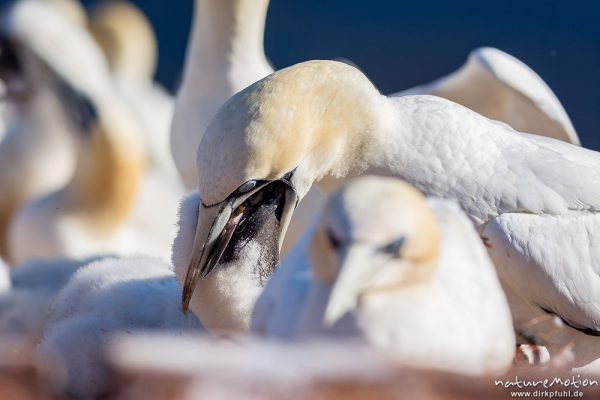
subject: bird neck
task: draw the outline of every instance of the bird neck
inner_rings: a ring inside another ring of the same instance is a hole
[[[380,95],[360,103],[360,111],[352,112],[351,115],[360,115],[361,125],[359,129],[347,128],[344,133],[346,137],[343,141],[343,150],[337,153],[341,155],[330,162],[320,162],[324,165],[329,165],[328,170],[319,174],[322,178],[318,182],[319,187],[327,196],[331,196],[345,184],[348,178],[365,173],[387,176],[397,176],[410,157],[409,150],[405,144],[409,141],[410,130],[404,120],[409,119],[407,114],[403,112],[399,113],[397,109],[387,97]]]
[[[263,46],[266,15],[269,1],[265,0],[196,0],[192,37],[188,51],[189,62],[203,67],[205,71],[197,70],[202,75],[206,75],[206,68],[215,69],[218,73],[231,75],[231,71],[249,69],[260,67],[267,68],[268,64],[265,58]],[[243,87],[253,82],[255,79],[242,85]]]
[[[84,140],[74,176],[62,193],[64,212],[69,213],[90,224],[99,233],[110,233],[120,225],[128,215],[135,200],[142,174],[145,160],[137,125],[119,113],[118,109],[100,111],[100,118]]]

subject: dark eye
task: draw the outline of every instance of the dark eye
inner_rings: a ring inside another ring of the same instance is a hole
[[[241,185],[238,190],[239,193],[244,193],[248,192],[258,185],[256,180],[250,180]]]
[[[326,230],[326,235],[331,246],[336,250],[340,248],[342,244],[341,240],[329,229]]]
[[[398,256],[405,242],[405,237],[400,237],[382,248],[383,252],[393,256]]]

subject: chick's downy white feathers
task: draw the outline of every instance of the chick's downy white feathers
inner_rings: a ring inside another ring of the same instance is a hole
[[[159,261],[147,258],[132,258],[114,259],[110,258],[89,265],[77,273],[69,283],[59,294],[51,309],[49,317],[51,322],[38,349],[38,354],[44,361],[42,368],[50,374],[56,389],[77,396],[99,396],[109,389],[110,376],[104,354],[105,346],[110,343],[114,334],[150,331],[167,331],[178,334],[188,331],[199,331],[202,327],[193,315],[183,316],[180,310],[180,288],[170,267]]]

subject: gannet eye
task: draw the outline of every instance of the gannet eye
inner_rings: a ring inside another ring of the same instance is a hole
[[[384,253],[394,256],[399,256],[400,252],[400,251],[405,243],[405,239],[407,239],[403,236],[388,244],[381,249]]]
[[[326,230],[326,235],[332,247],[332,248],[336,250],[340,248],[342,244],[341,240],[329,229]]]
[[[250,180],[241,185],[238,190],[239,193],[244,193],[248,192],[254,188],[257,184],[257,181],[255,180]]]

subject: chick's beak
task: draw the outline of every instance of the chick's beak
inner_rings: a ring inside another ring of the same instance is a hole
[[[285,184],[285,193],[282,197],[282,211],[279,238],[279,251],[292,214],[298,201],[298,197],[292,184],[287,180],[282,179],[263,183],[247,193],[237,196],[231,196],[221,204],[211,207],[205,207],[201,203],[192,251],[183,288],[182,301],[182,311],[187,313],[192,296],[199,279],[208,276],[218,264],[239,225],[248,219],[249,215],[254,212],[263,200],[259,195],[269,196],[270,191],[266,190],[272,185],[277,182]]]

